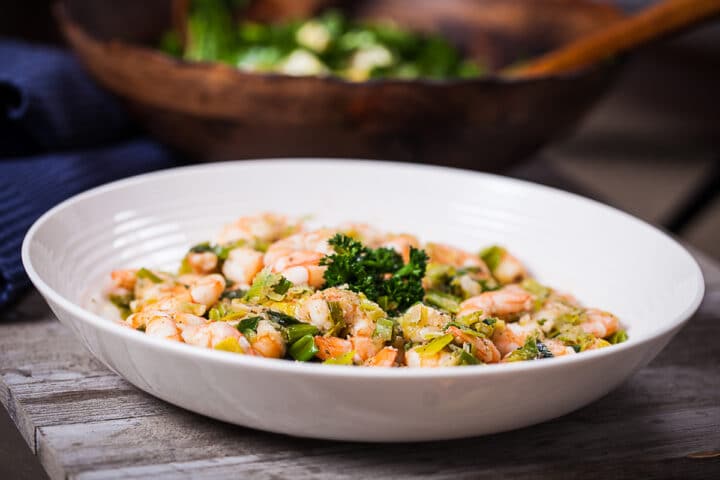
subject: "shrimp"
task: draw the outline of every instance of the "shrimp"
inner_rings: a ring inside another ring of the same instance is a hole
[[[367,362],[378,362],[378,366],[392,366],[390,365],[380,365],[381,361],[386,363],[390,354],[386,352],[380,355],[383,350],[382,341],[375,340],[369,337],[356,336],[352,336],[347,339],[335,337],[331,337],[315,336],[315,344],[318,349],[317,357],[323,360],[335,358],[350,352],[354,352],[353,361],[356,364],[367,364]],[[395,349],[395,355],[390,363],[393,363],[397,354],[397,350]]]
[[[506,249],[502,249],[498,263],[492,271],[493,276],[502,284],[505,285],[521,281],[528,276],[527,271],[522,263],[515,257],[509,253]]]
[[[242,286],[249,286],[256,274],[262,270],[263,266],[263,254],[253,249],[243,247],[234,249],[229,252],[227,260],[223,263],[222,271],[223,275],[230,280]]]
[[[195,274],[205,275],[213,272],[217,268],[218,262],[218,258],[216,254],[212,252],[191,252],[186,255],[188,265]]]
[[[318,349],[316,356],[322,360],[326,360],[339,357],[340,356],[353,351],[353,346],[351,341],[336,337],[331,337],[317,336],[313,339],[315,344]]]
[[[286,347],[285,341],[281,333],[267,320],[263,320],[258,323],[256,335],[251,343],[253,350],[262,356],[270,358],[280,358],[285,355]]]
[[[397,365],[397,361],[399,353],[397,349],[393,347],[385,347],[376,354],[365,361],[364,364],[366,366],[377,367],[393,367]]]
[[[221,244],[225,244],[242,240],[269,243],[279,240],[296,231],[300,230],[302,226],[300,222],[293,224],[289,222],[287,217],[270,213],[264,213],[258,215],[241,217],[233,222],[225,226],[218,237],[217,242]]]
[[[485,363],[498,363],[501,359],[501,354],[491,340],[486,338],[472,335],[462,331],[459,327],[452,326],[447,329],[448,333],[452,334],[457,344],[470,343],[474,348],[474,353],[477,358]]]
[[[307,284],[314,287],[320,287],[324,282],[324,272],[326,267],[319,265],[321,259],[333,250],[327,241],[334,235],[334,230],[328,229],[322,229],[315,231],[295,234],[274,243],[269,247],[264,257],[264,264],[270,267],[273,272],[280,273],[295,284]]]
[[[566,355],[575,354],[575,350],[570,346],[566,346],[562,341],[555,339],[547,338],[541,341],[546,345],[554,357],[562,356]]]
[[[363,299],[355,292],[338,288],[329,288],[316,292],[305,299],[297,308],[296,313],[299,320],[309,322],[318,328],[322,332],[326,332],[332,328],[334,323],[328,302],[335,302],[341,307],[343,320],[349,328],[350,336],[359,336],[370,337],[374,332],[376,321],[374,313],[378,311],[382,312],[376,304]]]
[[[373,247],[380,245],[385,237],[386,235],[380,230],[366,223],[345,223],[336,229],[341,233],[357,240],[368,246]]]
[[[580,326],[585,332],[593,335],[598,338],[604,338],[616,332],[619,327],[619,321],[617,317],[608,312],[596,309],[589,309],[584,312]]]
[[[470,298],[461,303],[458,318],[476,312],[481,311],[484,317],[503,316],[518,314],[530,310],[533,306],[533,298],[531,294],[522,288],[516,285],[509,285],[498,290],[481,293],[480,295]]]
[[[115,270],[111,272],[111,278],[115,286],[127,290],[133,290],[135,287],[137,279],[137,270]]]
[[[419,242],[416,237],[408,234],[401,234],[399,235],[390,235],[382,242],[380,246],[386,248],[390,248],[400,254],[404,262],[408,263],[410,256],[410,252],[411,248],[419,248]]]
[[[416,346],[405,352],[405,359],[408,367],[421,367],[425,368],[432,367],[437,367],[454,366],[458,364],[459,360],[457,355],[453,352],[443,350],[433,355],[428,355],[418,352],[420,346]]]
[[[182,341],[179,330],[171,315],[165,313],[155,312],[147,321],[145,328],[146,334],[153,337],[161,338],[180,342]]]
[[[207,306],[211,306],[217,302],[225,288],[225,280],[223,276],[218,274],[211,274],[198,280],[190,286],[189,293],[193,302]]]
[[[499,328],[494,331],[492,338],[494,345],[503,357],[523,346],[528,337],[532,335],[536,335],[538,331],[536,326],[532,324],[524,325],[517,323],[507,323],[504,328]]]
[[[423,342],[432,336],[442,334],[444,328],[451,320],[450,316],[440,311],[428,306],[421,304],[416,304],[408,309],[404,315],[398,319],[405,339],[415,342]]]
[[[479,273],[483,274],[484,276],[489,277],[490,272],[487,266],[478,255],[475,255],[460,249],[448,245],[435,243],[428,243],[425,248],[431,262],[448,265],[458,268],[466,268],[470,267],[478,269]]]
[[[187,343],[196,346],[209,348],[213,348],[226,339],[231,338],[237,340],[243,352],[253,354],[254,352],[248,340],[233,326],[225,322],[208,322],[199,325],[193,324],[185,324],[182,329],[181,335],[183,340]]]

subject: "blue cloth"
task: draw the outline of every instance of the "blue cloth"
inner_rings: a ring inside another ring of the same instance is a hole
[[[22,267],[20,252],[22,240],[29,226],[44,212],[66,198],[87,189],[119,178],[178,165],[181,161],[164,146],[142,137],[116,98],[99,88],[88,76],[72,55],[60,49],[34,46],[0,39],[0,306],[13,302],[30,284]]]

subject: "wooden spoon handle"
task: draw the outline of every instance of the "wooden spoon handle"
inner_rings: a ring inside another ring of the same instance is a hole
[[[607,28],[574,41],[567,45],[528,62],[508,69],[504,74],[511,77],[524,77],[539,76],[568,71],[584,67],[605,59],[613,55],[625,52],[654,40],[687,28],[720,13],[720,0],[665,0],[633,16],[611,25]]]

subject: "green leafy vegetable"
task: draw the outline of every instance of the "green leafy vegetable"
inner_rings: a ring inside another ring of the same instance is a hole
[[[427,256],[424,251],[411,248],[409,262],[404,264],[401,256],[392,249],[385,248],[371,249],[345,235],[338,234],[328,241],[334,247],[335,253],[322,259],[321,264],[327,266],[324,276],[328,287],[347,285],[350,290],[364,294],[369,299],[376,302],[387,312],[394,312],[405,309],[423,299],[424,293],[422,282],[427,263]]]
[[[300,323],[291,325],[286,328],[287,343],[292,344],[302,337],[307,336],[316,336],[319,332],[318,328],[313,325],[304,323]]]
[[[443,350],[446,346],[452,342],[454,337],[450,334],[446,334],[435,338],[429,342],[427,344],[417,348],[416,351],[420,356],[426,357],[430,357],[438,353]]]
[[[250,317],[242,320],[238,323],[237,328],[243,335],[248,336],[253,333],[257,332],[258,322],[263,318],[256,316]]]
[[[142,267],[137,273],[137,277],[143,279],[147,279],[154,283],[162,283],[163,279],[148,269]]]
[[[451,294],[437,291],[428,291],[424,298],[424,303],[434,306],[450,313],[455,314],[459,312],[460,308],[461,299]]]
[[[532,360],[545,358],[549,358],[553,356],[549,349],[543,343],[538,341],[534,336],[530,336],[526,340],[523,346],[510,353],[504,360],[510,362]]]
[[[319,350],[316,346],[312,335],[305,335],[293,343],[288,350],[291,357],[296,360],[305,362],[311,360]]]
[[[277,311],[273,310],[269,310],[264,313],[267,315],[268,319],[274,322],[283,327],[288,327],[291,325],[300,324],[301,322],[295,318],[282,312]]]
[[[373,333],[373,338],[381,339],[386,342],[390,341],[393,337],[394,327],[394,322],[389,319],[380,319],[377,320],[375,329]]]
[[[265,269],[256,275],[250,288],[245,296],[245,300],[251,303],[258,304],[269,301],[281,301],[292,285],[292,283],[279,274],[273,273],[268,269]]]
[[[499,246],[491,246],[486,248],[480,252],[480,256],[492,273],[496,270],[505,254],[505,249]]]
[[[323,362],[324,364],[337,365],[353,365],[353,360],[355,353],[354,351],[350,351],[337,357],[328,359]]]
[[[611,344],[617,344],[622,343],[628,340],[628,335],[627,333],[624,329],[620,329],[605,339]]]

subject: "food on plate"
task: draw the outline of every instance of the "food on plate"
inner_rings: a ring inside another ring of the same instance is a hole
[[[352,81],[364,81],[375,78],[399,78],[403,79],[428,78],[472,78],[482,76],[484,69],[480,64],[467,58],[444,37],[434,34],[411,32],[391,22],[352,21],[338,11],[330,10],[313,18],[264,24],[235,18],[235,7],[237,2],[225,0],[195,0],[190,4],[183,43],[178,34],[173,31],[166,33],[161,42],[161,49],[169,54],[193,61],[223,62],[246,72],[274,73],[295,76],[333,76]]]
[[[176,273],[149,268],[113,270],[107,298],[119,308],[123,325],[154,337],[240,354],[339,365],[360,365],[376,367],[431,367],[475,365],[546,359],[607,347],[627,340],[627,334],[614,314],[598,309],[584,307],[573,297],[537,282],[519,259],[501,246],[491,246],[474,253],[441,243],[423,243],[411,233],[387,233],[366,224],[349,224],[310,230],[303,221],[272,213],[241,217],[223,228],[215,240],[190,247]]]

